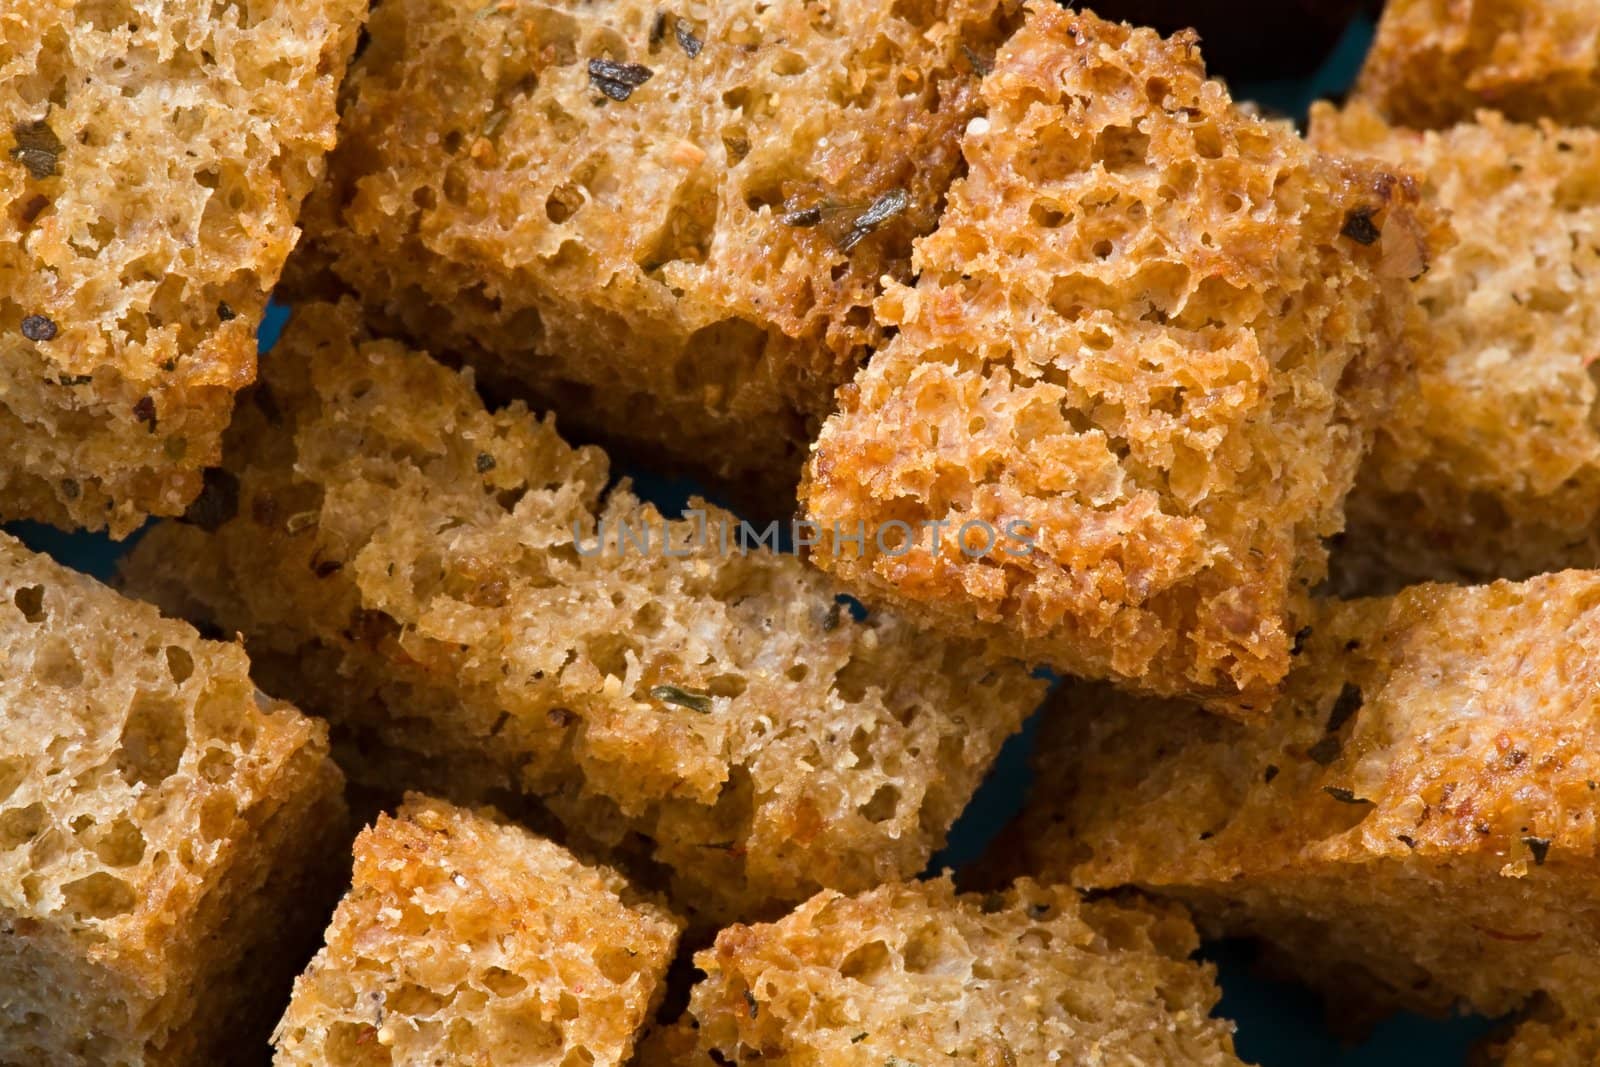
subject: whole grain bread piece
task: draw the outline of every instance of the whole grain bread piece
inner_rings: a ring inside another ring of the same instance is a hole
[[[1576,1018],[1545,1002],[1478,1046],[1471,1061],[1474,1067],[1593,1067],[1600,1062],[1600,1022],[1592,1015]]]
[[[1499,110],[1513,119],[1532,122],[1545,118],[1572,125],[1600,125],[1600,8],[1590,0],[1388,0],[1353,96],[1370,103],[1394,123],[1415,128],[1441,128],[1470,119],[1481,107]]]
[[[891,5],[872,0],[545,0],[388,0],[372,15],[371,43],[350,78],[330,183],[307,209],[310,252],[293,272],[299,293],[324,296],[334,284],[356,292],[386,330],[471,364],[499,395],[529,396],[562,414],[564,424],[632,452],[669,458],[711,476],[737,497],[787,517],[807,445],[841,385],[884,336],[870,311],[883,277],[909,278],[911,240],[931,230],[960,161],[957,138],[976,107],[978,77],[1005,31],[1016,0],[941,0]]]
[[[188,0],[76,2],[11,0],[0,11],[0,519],[32,518],[126,535],[151,514],[178,515],[199,492],[203,468],[215,464],[236,391],[255,377],[256,327],[297,233],[298,206],[322,174],[322,156],[335,140],[337,88],[367,9],[363,0],[271,0],[251,4]]]
[[[762,916],[826,887],[857,890],[920,871],[1007,738],[1041,699],[1045,683],[975,645],[924,633],[890,612],[856,619],[829,580],[796,558],[753,546],[741,553],[736,520],[716,509],[669,523],[622,484],[607,491],[607,459],[594,447],[575,449],[518,404],[491,414],[461,375],[396,342],[365,339],[353,304],[298,306],[251,402],[240,405],[205,524],[160,524],[137,545],[124,571],[131,587],[176,611],[244,633],[267,689],[295,695],[334,721],[336,755],[358,781],[487,798],[494,789],[540,798],[572,834],[612,849],[642,851],[672,871],[676,905],[701,921]]]
[[[1203,933],[1262,938],[1277,961],[1344,1000],[1355,990],[1367,1006],[1443,1013],[1457,1003],[1491,1015],[1505,1013],[1539,991],[1592,1018],[1595,968],[1600,965],[1600,860],[1600,573],[1569,571],[1516,584],[1416,586],[1392,598],[1324,603],[1302,635],[1297,665],[1269,721],[1251,730],[1174,702],[1129,697],[1095,686],[1071,689],[1047,725],[1036,760],[1040,777],[1021,823],[1022,870],[1089,889],[1131,885],[1188,902]]]
[[[328,853],[343,847],[342,778],[329,758],[325,727],[254,689],[241,648],[200,639],[189,625],[171,620],[0,535],[0,990],[0,1063],[127,1065],[238,1062],[257,1041],[261,1050],[291,977],[314,947]]]
[[[652,1009],[679,936],[679,921],[665,909],[636,893],[623,877],[610,869],[586,866],[561,847],[505,821],[494,811],[470,811],[414,794],[395,816],[383,815],[356,839],[353,884],[334,914],[323,948],[295,983],[293,997],[274,1035],[275,1063],[343,1067],[372,1064],[502,1064],[520,1067],[618,1067],[629,1062],[637,1031]]]
[[[918,285],[891,287],[878,305],[879,318],[899,332],[845,391],[814,448],[803,492],[809,517],[838,541],[812,557],[870,599],[881,598],[953,631],[988,636],[1008,652],[1086,677],[1115,679],[1155,693],[1193,695],[1234,716],[1262,715],[1289,664],[1290,635],[1326,565],[1321,539],[1342,528],[1342,501],[1388,395],[1407,368],[1401,329],[1437,223],[1407,179],[1313,152],[1288,125],[1266,122],[1235,107],[1221,83],[1207,80],[1192,34],[1166,38],[1038,2],[981,86],[986,113],[965,134],[966,177],[954,186],[939,230],[917,244]]]
[[[1346,507],[1349,527],[1332,563],[1336,587],[1345,592],[1389,592],[1414,580],[1518,579],[1571,566],[1600,567],[1600,422],[1596,416],[1595,337],[1600,334],[1600,130],[1516,123],[1491,112],[1443,131],[1424,133],[1389,126],[1365,103],[1341,111],[1324,104],[1313,108],[1311,141],[1325,150],[1373,157],[1413,170],[1425,180],[1425,193],[1451,212],[1460,243],[1438,255],[1418,288],[1422,312],[1414,328],[1418,373],[1381,426]]]
[[[823,892],[774,924],[730,927],[694,959],[706,977],[693,988],[688,1012],[676,1028],[654,1037],[644,1062],[695,1065],[754,1062],[792,1067],[875,1067],[916,1064],[1090,1064],[1238,1065],[1231,1022],[1211,1015],[1220,997],[1211,966],[1188,959],[1199,945],[1195,929],[1180,909],[1135,900],[1083,902],[1074,890],[1022,881],[1000,893],[958,895],[947,877],[927,882],[887,885],[855,897]]]

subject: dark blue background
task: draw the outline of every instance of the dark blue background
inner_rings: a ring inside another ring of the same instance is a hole
[[[1252,950],[1244,944],[1207,944],[1201,953],[1218,965],[1224,996],[1218,1012],[1238,1022],[1237,1049],[1242,1058],[1265,1067],[1331,1067],[1336,1064],[1387,1067],[1464,1064],[1469,1046],[1491,1028],[1490,1021],[1473,1017],[1439,1022],[1401,1014],[1381,1024],[1360,1044],[1343,1043],[1328,1030],[1320,1002],[1299,986],[1262,980],[1252,973]],[[1023,733],[1007,744],[989,778],[952,833],[949,847],[933,862],[933,869],[963,865],[977,858],[989,840],[1020,807],[1031,778],[1026,762],[1036,723],[1030,723]],[[1234,86],[1236,95],[1288,115],[1302,116],[1311,101],[1341,92],[1351,81],[1370,40],[1371,25],[1358,21],[1317,75],[1310,79]],[[82,571],[108,578],[124,548],[99,535],[65,533],[23,522],[7,527],[29,544]],[[632,470],[639,492],[671,514],[695,488],[691,483]],[[271,347],[288,313],[274,306],[260,332],[263,353]]]

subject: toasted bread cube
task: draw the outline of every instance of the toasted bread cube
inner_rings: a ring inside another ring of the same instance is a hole
[[[256,327],[297,233],[299,204],[322,173],[322,156],[335,140],[337,87],[367,8],[363,0],[266,0],[250,4],[189,0],[105,0],[96,3],[8,0],[0,19],[0,378],[0,519],[30,518],[127,534],[151,514],[178,515],[200,490],[202,469],[215,464],[236,391],[255,377]]]
[[[1424,176],[1428,193],[1453,213],[1459,244],[1439,254],[1418,288],[1423,313],[1416,329],[1417,383],[1407,388],[1381,427],[1347,505],[1349,529],[1332,565],[1343,592],[1389,592],[1414,580],[1517,579],[1574,566],[1600,567],[1600,431],[1592,417],[1598,393],[1591,371],[1600,324],[1600,130],[1514,123],[1485,111],[1476,122],[1424,134],[1389,126],[1366,104],[1340,111],[1322,104],[1313,110],[1312,141],[1327,150],[1378,157]]]
[[[1470,119],[1479,108],[1494,109],[1522,122],[1547,118],[1574,125],[1600,125],[1600,7],[1587,0],[1388,0],[1375,40],[1357,84],[1355,97],[1373,103],[1391,122],[1415,128],[1439,128]]]
[[[0,990],[0,1063],[129,1065],[215,1062],[256,1040],[262,1049],[280,998],[314,942],[321,860],[342,830],[342,779],[329,758],[325,727],[255,690],[240,647],[201,640],[190,626],[171,620],[0,535]]]
[[[1210,1015],[1220,998],[1211,966],[1190,961],[1199,939],[1182,910],[1143,902],[1084,901],[1069,887],[1046,888],[1024,880],[1003,893],[957,895],[948,877],[928,882],[888,885],[853,898],[823,892],[775,924],[730,927],[694,959],[706,976],[694,989],[685,1021],[656,1038],[646,1062],[691,1064],[759,1062],[780,1067],[820,1064],[842,1067],[948,1063],[968,1065],[1142,1063],[1188,1067],[1241,1064],[1233,1050],[1233,1023]]]
[[[1486,1067],[1591,1067],[1600,1062],[1600,1023],[1591,1014],[1580,1016],[1567,1015],[1547,1004],[1543,1004],[1512,1025],[1509,1033],[1492,1038],[1481,1045],[1474,1063]]]
[[[540,798],[570,829],[604,846],[644,847],[675,873],[677,901],[685,911],[723,921],[794,903],[824,887],[854,890],[920,872],[1001,746],[1042,697],[1044,682],[971,644],[922,633],[891,613],[855,621],[831,582],[796,558],[741,543],[734,519],[718,509],[668,523],[623,484],[607,492],[607,460],[597,448],[574,449],[519,405],[488,413],[466,377],[394,342],[363,339],[352,304],[298,307],[252,404],[242,404],[227,443],[230,465],[211,526],[165,523],[141,541],[127,566],[131,585],[174,610],[244,633],[266,679],[332,718],[339,759],[359,781],[486,800],[494,789]]]
[[[1118,679],[1154,693],[1197,695],[1236,715],[1260,714],[1289,664],[1290,634],[1326,564],[1320,538],[1341,528],[1343,495],[1404,362],[1399,345],[1412,276],[1423,271],[1426,244],[1407,181],[1313,153],[1289,126],[1266,122],[1234,107],[1221,83],[1207,80],[1191,34],[1168,38],[1038,3],[981,88],[987,116],[970,126],[964,145],[968,168],[936,233],[917,244],[918,285],[892,287],[877,307],[899,334],[860,374],[817,441],[804,489],[809,516],[835,543],[812,558],[853,586],[958,632],[991,635],[1010,652],[1081,676]]]
[[[1572,572],[1476,587],[1420,585],[1391,598],[1324,603],[1303,636],[1303,651],[1269,722],[1251,729],[1176,703],[1123,696],[1096,686],[1071,691],[1036,755],[1041,776],[1021,826],[1023,870],[1091,889],[1134,885],[1190,903],[1203,932],[1263,938],[1286,965],[1342,998],[1360,990],[1364,1006],[1442,1012],[1458,1002],[1487,1014],[1503,1014],[1540,990],[1570,1005],[1592,996],[1595,967],[1600,964],[1600,863],[1600,713],[1600,572]]]
[[[395,816],[383,815],[356,839],[353,884],[334,914],[323,948],[295,983],[293,997],[273,1037],[277,1065],[353,1066],[377,1062],[403,1064],[453,1063],[615,1067],[628,1063],[637,1033],[657,999],[678,938],[679,921],[660,906],[640,896],[614,870],[584,865],[563,848],[487,812],[474,812],[413,795]]]
[[[908,278],[911,239],[931,230],[960,159],[957,141],[976,104],[977,72],[993,53],[1015,0],[950,0],[892,5],[873,0],[694,0],[665,7],[652,0],[563,0],[534,4],[497,0],[390,0],[374,11],[371,47],[354,68],[330,185],[306,212],[312,247],[296,287],[317,296],[333,281],[354,291],[390,331],[469,363],[501,394],[532,395],[582,431],[639,452],[664,453],[787,515],[808,443],[840,386],[884,335],[870,311],[882,277]]]

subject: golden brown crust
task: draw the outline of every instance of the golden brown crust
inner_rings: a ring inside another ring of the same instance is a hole
[[[1600,125],[1600,9],[1589,0],[1388,0],[1355,93],[1399,125],[1427,129],[1470,120],[1479,108],[1492,108],[1523,122],[1546,118],[1572,125]]]
[[[9,1063],[199,1063],[222,1042],[249,1040],[249,1016],[260,1007],[236,996],[240,989],[274,989],[270,979],[296,938],[293,900],[340,820],[342,780],[328,758],[323,725],[257,693],[242,649],[199,639],[193,630],[0,537],[0,923],[0,979],[8,1005],[0,1020],[0,1060]]]
[[[0,17],[0,191],[0,518],[34,518],[127,534],[149,514],[179,514],[200,489],[202,468],[216,463],[235,392],[255,377],[255,327],[296,237],[295,218],[334,140],[336,89],[367,6],[359,0],[291,0],[255,5],[213,5],[210,0],[86,3],[13,0]]]
[[[846,390],[815,447],[805,490],[809,516],[826,530],[868,528],[865,551],[844,544],[815,558],[850,583],[960,631],[992,634],[1007,650],[1084,676],[1117,678],[1154,692],[1197,694],[1236,714],[1260,713],[1289,663],[1289,636],[1326,559],[1319,540],[1341,528],[1341,501],[1387,394],[1406,364],[1398,343],[1412,277],[1423,269],[1432,215],[1413,213],[1417,193],[1408,180],[1313,153],[1290,128],[1245,115],[1205,73],[1191,35],[1166,39],[1039,3],[1000,53],[981,90],[986,111],[963,142],[970,174],[953,188],[939,231],[918,243],[919,285],[891,287],[877,309],[899,333]],[[1003,535],[986,555],[964,555],[954,531],[973,520],[1034,537],[1031,553]],[[922,525],[916,544],[895,555],[873,540],[892,520]],[[929,522],[947,523],[937,552]]]
[[[1587,904],[1600,889],[1600,757],[1600,659],[1600,573],[1572,572],[1472,588],[1419,585],[1391,599],[1325,603],[1311,622],[1295,669],[1269,722],[1252,730],[1178,704],[1120,696],[1101,686],[1073,689],[1046,731],[1037,760],[1041,779],[1023,822],[1024,870],[1086,887],[1138,885],[1188,901],[1204,931],[1260,936],[1315,985],[1361,989],[1379,1004],[1442,1012],[1458,1000],[1486,1014],[1502,1014],[1538,990],[1577,1005],[1593,995],[1590,976],[1600,956],[1600,924]]]
[[[586,867],[561,847],[503,821],[492,810],[476,813],[413,795],[395,817],[383,815],[356,839],[353,885],[337,908],[322,949],[295,984],[293,997],[273,1039],[277,1063],[345,1067],[378,1063],[441,1063],[619,1067],[629,1061],[636,1034],[657,998],[678,938],[679,922],[659,906],[638,896],[621,876],[606,868]]]
[[[688,1016],[674,1031],[658,1039],[668,1062],[691,1064],[759,1061],[777,1067],[881,1067],[885,1064],[948,1063],[983,1066],[1058,1063],[1156,1063],[1174,1065],[1237,1065],[1230,1022],[1210,1016],[1220,996],[1210,967],[1188,960],[1199,940],[1182,910],[1135,901],[1083,903],[1075,891],[1023,882],[1001,893],[958,896],[947,879],[885,886],[854,898],[823,892],[775,924],[729,927],[694,962],[707,976],[693,990]]]
[[[1044,691],[1020,664],[987,655],[971,644],[922,633],[889,612],[854,620],[829,580],[795,558],[756,548],[741,554],[730,515],[708,507],[704,520],[665,520],[622,485],[607,493],[606,457],[595,448],[574,449],[519,405],[488,413],[465,377],[395,343],[364,338],[350,304],[299,306],[251,404],[243,404],[228,438],[231,509],[215,518],[216,533],[176,522],[157,527],[134,549],[127,572],[133,585],[169,607],[246,633],[267,687],[300,695],[339,726],[346,769],[375,785],[426,785],[461,796],[499,788],[541,798],[570,829],[610,848],[643,846],[674,873],[678,903],[695,916],[729,919],[763,914],[828,886],[858,889],[919,872],[1008,736]],[[651,553],[616,547],[621,522],[652,537]],[[670,530],[671,558],[659,541]]]
[[[372,42],[350,77],[332,183],[306,212],[313,249],[300,267],[300,290],[324,296],[332,279],[356,292],[387,328],[472,365],[500,392],[533,395],[583,432],[692,465],[789,513],[806,443],[830,408],[832,394],[883,336],[870,311],[883,276],[906,278],[912,238],[932,229],[959,158],[957,139],[975,105],[978,66],[994,51],[1013,0],[948,0],[890,5],[873,0],[687,1],[664,7],[650,0],[519,2],[390,0],[371,19]],[[602,63],[633,64],[607,98]],[[875,204],[889,209],[881,221],[852,233]]]
[[[1347,505],[1349,529],[1332,565],[1338,587],[1346,591],[1387,592],[1415,580],[1518,579],[1571,566],[1600,566],[1600,426],[1595,415],[1594,340],[1600,328],[1600,130],[1516,123],[1484,111],[1475,122],[1424,134],[1388,126],[1365,104],[1341,112],[1322,104],[1313,109],[1311,140],[1324,150],[1371,156],[1414,171],[1425,181],[1425,194],[1453,213],[1459,244],[1439,254],[1417,288],[1422,310],[1415,328],[1418,378],[1382,424]]]

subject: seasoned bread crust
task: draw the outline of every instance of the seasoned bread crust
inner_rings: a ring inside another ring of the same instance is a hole
[[[1513,584],[1414,587],[1393,598],[1325,604],[1314,620],[1284,694],[1268,723],[1250,730],[1178,704],[1122,696],[1100,686],[1073,689],[1046,730],[1037,758],[1040,779],[1022,823],[1026,870],[1086,887],[1137,885],[1190,902],[1203,932],[1263,937],[1284,963],[1335,994],[1357,989],[1379,1006],[1443,1012],[1458,1001],[1484,1014],[1501,1014],[1540,990],[1581,1011],[1593,1001],[1593,971],[1600,956],[1600,921],[1590,904],[1600,892],[1600,713],[1600,573],[1571,571]]]
[[[353,883],[334,915],[323,948],[295,984],[293,997],[274,1036],[275,1064],[344,1067],[373,1064],[459,1063],[562,1067],[577,1063],[614,1067],[628,1063],[636,1034],[657,999],[679,935],[678,921],[663,908],[637,895],[620,875],[606,868],[587,867],[559,846],[502,821],[493,811],[473,812],[412,795],[396,816],[383,815],[356,839]]]
[[[809,516],[829,532],[867,526],[866,550],[842,542],[813,558],[870,597],[885,598],[955,631],[989,635],[1007,651],[1084,676],[1114,678],[1156,693],[1196,695],[1235,715],[1261,714],[1289,664],[1289,637],[1326,562],[1320,539],[1342,527],[1341,504],[1370,433],[1406,363],[1399,341],[1413,276],[1424,270],[1428,238],[1410,181],[1315,153],[1286,125],[1266,122],[1235,108],[1222,84],[1207,80],[1191,34],[1168,38],[1037,3],[981,87],[986,116],[970,126],[962,147],[970,173],[954,187],[938,231],[917,243],[918,285],[890,287],[877,311],[899,333],[845,391],[816,444],[803,491]],[[985,554],[981,528],[964,552],[956,531],[972,521],[1032,533],[1032,552],[999,535]],[[894,522],[920,523],[911,546],[890,552],[873,537]]]
[[[676,1030],[659,1039],[660,1061],[688,1064],[759,1062],[784,1067],[854,1067],[938,1063],[999,1067],[1011,1064],[1157,1063],[1179,1067],[1235,1065],[1231,1022],[1210,1016],[1220,997],[1211,967],[1189,960],[1199,942],[1192,925],[1179,909],[1136,901],[1084,903],[1073,889],[1041,887],[1025,880],[1003,893],[957,895],[948,879],[885,886],[854,898],[823,892],[775,924],[730,927],[694,959],[706,976],[693,990],[688,1014]]]
[[[342,780],[329,759],[325,727],[255,690],[240,647],[201,640],[189,625],[161,618],[154,606],[136,604],[0,535],[0,981],[8,1007],[0,1017],[0,1062],[126,1064],[202,1062],[224,1042],[248,1041],[259,1006],[249,995],[282,996],[272,979],[297,941],[295,895],[307,896],[319,853],[340,825]]]
[[[1572,125],[1600,125],[1600,9],[1590,0],[1388,0],[1373,44],[1357,84],[1355,98],[1369,102],[1394,123],[1419,129],[1440,128],[1471,119],[1479,108],[1495,109],[1514,119],[1530,122],[1545,118]]]
[[[297,234],[299,204],[322,174],[322,156],[334,143],[336,90],[367,7],[361,0],[281,0],[246,5],[199,0],[9,1],[0,18],[0,377],[0,519],[32,518],[126,535],[151,514],[179,514],[200,489],[202,468],[215,464],[236,391],[255,377],[256,326]]]
[[[1418,375],[1381,426],[1347,505],[1348,532],[1332,563],[1338,587],[1349,592],[1389,592],[1411,581],[1516,579],[1573,566],[1600,566],[1600,426],[1594,365],[1594,338],[1600,334],[1600,130],[1511,122],[1492,112],[1440,132],[1421,133],[1389,126],[1366,104],[1340,111],[1322,104],[1313,108],[1311,140],[1326,151],[1372,156],[1419,174],[1428,196],[1453,213],[1459,244],[1438,255],[1417,288],[1422,309],[1414,333]]]
[[[364,339],[352,305],[298,307],[251,403],[242,404],[228,439],[229,470],[218,483],[210,526],[165,523],[139,542],[126,567],[129,584],[173,610],[244,632],[268,687],[295,694],[335,722],[341,758],[355,777],[382,786],[425,784],[458,796],[499,789],[540,798],[570,829],[609,847],[642,847],[673,871],[678,904],[698,917],[754,917],[828,887],[855,890],[920,871],[1003,743],[1041,699],[1045,683],[968,643],[925,634],[889,612],[856,621],[830,581],[792,556],[719,546],[732,517],[708,506],[703,522],[664,519],[623,484],[607,492],[607,460],[597,448],[574,449],[518,404],[490,414],[473,392],[470,379],[394,342]],[[617,550],[621,522],[648,529],[653,551]]]
[[[389,331],[472,364],[498,393],[533,396],[583,433],[696,468],[787,516],[806,445],[831,407],[831,396],[884,335],[870,313],[882,277],[908,278],[911,240],[931,230],[959,161],[958,138],[976,103],[977,72],[997,46],[1014,0],[926,0],[892,5],[873,0],[688,0],[665,7],[650,0],[388,0],[372,15],[371,45],[351,73],[330,184],[307,210],[311,252],[297,267],[300,292],[326,296],[330,282],[352,289]]]

